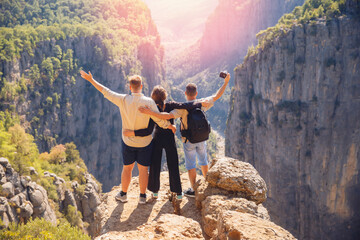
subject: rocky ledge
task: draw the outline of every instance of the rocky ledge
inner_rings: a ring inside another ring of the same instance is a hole
[[[56,174],[45,171],[44,176],[52,179],[52,184],[55,185],[58,198],[57,203],[49,199],[47,191],[40,185],[33,181],[30,176],[22,176],[13,169],[8,159],[0,157],[0,220],[3,222],[1,227],[8,227],[11,222],[20,223],[25,223],[31,218],[42,218],[53,223],[54,225],[58,224],[57,219],[56,209],[64,213],[69,205],[81,213],[83,222],[81,223],[83,230],[92,236],[100,234],[96,219],[102,214],[97,210],[100,203],[100,188],[94,179],[90,174],[85,173],[86,185],[82,194],[77,193],[76,189],[80,186],[75,180],[70,184]],[[38,175],[35,169],[30,167],[30,174],[34,175]],[[71,185],[71,189],[66,186]]]
[[[120,187],[114,187],[110,192],[105,194],[99,209],[102,214],[101,220],[97,223],[100,227],[100,235],[95,239],[99,240],[114,239],[255,239],[296,239],[288,231],[270,221],[270,217],[267,210],[261,203],[266,200],[267,187],[265,182],[252,165],[232,158],[222,157],[213,160],[206,179],[200,177],[196,184],[196,199],[184,197],[180,205],[180,215],[174,214],[174,208],[167,195],[169,187],[168,178],[168,173],[164,172],[161,175],[161,186],[158,200],[149,202],[145,205],[138,205],[138,177],[133,177],[128,196],[128,202],[124,204],[115,200],[115,195],[120,191]],[[186,173],[181,175],[182,184],[185,189],[190,185]]]

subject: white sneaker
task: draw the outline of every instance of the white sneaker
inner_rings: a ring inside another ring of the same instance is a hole
[[[127,195],[121,195],[121,190],[115,197],[116,200],[119,201],[123,202],[123,203],[127,202]]]

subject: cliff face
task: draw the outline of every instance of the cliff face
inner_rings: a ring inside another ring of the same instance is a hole
[[[268,200],[266,205],[274,221],[287,229],[301,239],[356,239],[359,233],[359,207],[360,197],[359,193],[360,143],[360,37],[359,20],[351,17],[340,17],[329,22],[319,21],[312,24],[297,25],[284,36],[276,39],[267,47],[251,57],[236,69],[234,87],[231,100],[232,104],[227,124],[226,137],[226,155],[237,157],[253,164],[264,178],[268,187]]]
[[[140,73],[144,78],[144,93],[148,95],[153,86],[162,83],[164,74],[163,63],[163,50],[160,44],[160,37],[152,20],[150,12],[142,1],[133,1],[129,3],[120,0],[111,2],[101,1],[91,1],[86,5],[78,2],[74,3],[76,7],[71,7],[72,14],[78,14],[81,18],[76,18],[79,22],[72,24],[62,23],[61,10],[52,9],[60,24],[51,25],[50,20],[40,14],[28,29],[21,24],[11,27],[2,22],[4,26],[1,30],[4,35],[1,41],[6,43],[1,51],[0,72],[0,111],[10,110],[20,115],[22,125],[26,127],[28,132],[34,135],[40,151],[49,151],[54,145],[72,141],[78,146],[81,156],[84,160],[90,172],[102,183],[104,191],[109,191],[112,186],[119,184],[122,167],[121,150],[121,120],[118,108],[106,99],[92,86],[86,81],[80,77],[79,70],[91,71],[95,79],[104,85],[117,92],[130,93],[127,83],[127,76]],[[37,26],[36,22],[41,21],[48,22],[49,26]],[[93,24],[89,24],[85,17],[92,14]],[[22,85],[21,92],[12,86]],[[12,59],[9,53],[18,51]],[[67,5],[56,3],[60,9]],[[30,11],[28,7],[23,11]],[[54,35],[47,33],[53,31]],[[35,3],[34,8],[39,7]]]
[[[73,141],[79,148],[80,153],[90,171],[103,184],[105,192],[114,185],[120,183],[120,175],[122,167],[121,151],[121,120],[118,108],[107,100],[88,83],[74,72],[76,82],[72,82],[71,75],[59,75],[55,80],[51,89],[35,87],[23,95],[23,102],[15,101],[14,105],[18,114],[23,116],[23,120],[30,123],[29,130],[36,138],[40,151],[48,151],[56,143],[62,143]],[[140,66],[141,72],[135,72],[143,75],[146,80],[145,94],[157,84],[162,82],[163,70],[159,47],[153,42],[141,43],[138,48],[137,56],[139,60],[135,62],[129,61],[125,58],[118,62],[110,63],[107,57],[107,50],[99,36],[61,40],[52,40],[39,43],[34,50],[34,56],[32,57],[24,51],[19,58],[11,62],[2,62],[1,65],[4,78],[11,82],[17,82],[24,73],[26,77],[31,67],[36,64],[40,67],[43,57],[53,57],[56,44],[65,52],[69,49],[73,51],[73,60],[86,71],[91,71],[95,79],[104,85],[117,92],[128,93],[127,76],[132,73],[132,68]],[[52,97],[54,102],[53,92],[57,93],[60,97],[58,107],[55,103],[45,104],[48,96]],[[102,49],[98,53],[94,48]]]

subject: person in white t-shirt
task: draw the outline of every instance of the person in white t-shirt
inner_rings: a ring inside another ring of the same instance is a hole
[[[134,136],[124,136],[124,129],[136,130],[146,128],[151,117],[156,124],[162,128],[168,128],[175,132],[176,128],[168,121],[144,114],[138,111],[138,108],[145,105],[155,112],[159,112],[159,111],[154,101],[150,98],[145,96],[141,93],[143,88],[141,76],[137,75],[129,77],[131,95],[127,94],[120,94],[112,91],[102,85],[93,79],[92,74],[80,71],[82,77],[88,81],[110,101],[119,107],[122,121],[122,147],[123,169],[121,177],[121,182],[122,190],[116,195],[115,199],[123,202],[127,202],[127,191],[131,180],[132,172],[135,162],[137,162],[139,171],[139,181],[140,193],[139,204],[146,204],[146,190],[148,183],[148,168],[151,162],[151,158],[153,146],[152,141],[152,134],[144,137]]]

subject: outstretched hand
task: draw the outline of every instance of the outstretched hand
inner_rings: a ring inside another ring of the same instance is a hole
[[[138,108],[139,111],[144,114],[150,114],[152,111],[150,107],[148,106],[142,106]]]
[[[82,78],[83,78],[88,81],[91,81],[93,78],[91,72],[89,71],[88,75],[85,71],[81,70],[80,73]]]

